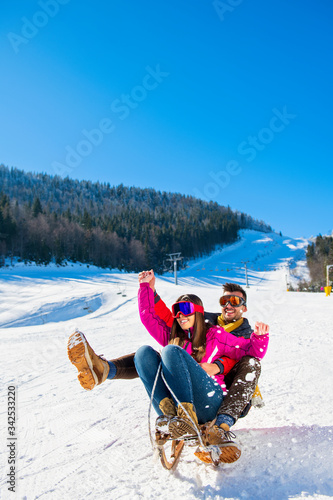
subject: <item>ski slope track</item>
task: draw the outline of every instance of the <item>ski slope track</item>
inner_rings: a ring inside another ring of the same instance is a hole
[[[218,249],[210,255],[189,263],[187,269],[179,272],[176,287],[172,273],[157,277],[156,288],[169,307],[181,293],[191,292],[201,296],[207,311],[218,311],[222,282],[235,281],[245,286],[244,261],[248,270],[248,318],[252,326],[258,319],[270,324],[270,346],[263,362],[259,385],[266,405],[260,409],[252,408],[247,417],[238,421],[233,429],[242,444],[242,455],[238,462],[215,468],[196,459],[190,446],[185,449],[175,472],[165,471],[152,452],[148,431],[148,398],[139,379],[128,381],[107,381],[92,391],[83,390],[77,380],[77,371],[67,358],[67,338],[77,328],[84,332],[95,351],[109,359],[133,352],[144,343],[159,347],[141,324],[137,308],[138,274],[128,274],[78,265],[40,267],[18,265],[0,269],[1,401],[1,475],[0,486],[2,499],[66,499],[70,500],[103,499],[251,499],[268,500],[333,498],[332,463],[333,423],[332,408],[333,367],[332,363],[333,327],[333,295],[326,297],[324,293],[288,292],[286,285],[308,277],[305,259],[307,240],[282,237],[274,233],[244,231],[236,244]],[[17,407],[16,493],[8,491],[7,476],[9,472],[7,440],[7,387],[16,386]],[[152,425],[156,419],[152,411]]]

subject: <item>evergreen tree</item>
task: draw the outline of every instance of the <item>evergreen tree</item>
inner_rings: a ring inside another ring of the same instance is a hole
[[[33,202],[32,207],[32,213],[33,217],[36,217],[43,212],[41,202],[39,198],[37,197],[36,197]]]

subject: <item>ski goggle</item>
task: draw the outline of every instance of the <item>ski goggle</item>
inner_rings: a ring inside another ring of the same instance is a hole
[[[236,295],[225,295],[220,298],[220,304],[223,308],[224,307],[229,303],[231,307],[239,307],[243,305],[246,306],[246,303],[244,299],[243,298]]]
[[[184,316],[188,316],[194,314],[195,312],[199,312],[203,314],[204,314],[204,309],[202,306],[195,304],[191,302],[176,302],[176,303],[172,305],[172,316],[175,318],[179,317],[180,313]]]

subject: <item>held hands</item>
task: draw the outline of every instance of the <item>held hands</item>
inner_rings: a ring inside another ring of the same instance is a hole
[[[269,325],[265,324],[261,322],[256,322],[254,328],[254,333],[259,336],[264,335],[268,333],[269,333]]]
[[[155,291],[155,278],[153,269],[149,270],[151,271],[143,271],[138,274],[139,283],[149,283],[150,288],[154,291]]]

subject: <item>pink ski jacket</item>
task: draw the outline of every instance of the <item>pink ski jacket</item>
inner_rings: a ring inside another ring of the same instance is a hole
[[[254,332],[248,340],[242,337],[237,337],[231,333],[225,331],[222,327],[217,326],[213,326],[207,331],[206,342],[206,351],[201,363],[212,363],[216,360],[224,356],[234,359],[238,361],[245,356],[250,356],[262,359],[267,351],[269,335],[258,336]],[[165,346],[169,343],[171,328],[167,326],[165,322],[156,315],[154,308],[154,294],[148,283],[141,283],[138,294],[139,309],[140,319],[150,334],[160,345]],[[225,391],[224,374],[217,374],[212,377]],[[182,347],[191,355],[192,353],[192,345],[190,340]]]

